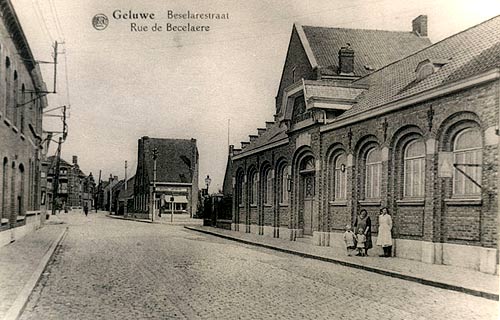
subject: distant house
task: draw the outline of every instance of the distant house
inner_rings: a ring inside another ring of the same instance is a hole
[[[173,206],[174,211],[178,213],[185,212],[192,214],[196,212],[198,201],[198,159],[199,157],[195,139],[186,140],[184,139],[170,139],[150,138],[146,136],[138,140],[138,161],[134,184],[134,213],[138,216],[144,216],[149,217],[151,213],[151,202],[153,191],[154,168],[153,151],[155,148],[158,153],[156,164],[156,173],[154,203],[155,214],[158,215],[160,210],[170,212]]]
[[[117,214],[121,215],[128,216],[129,214],[134,212],[133,199],[134,201],[134,192],[135,176],[133,176],[120,186],[118,197],[118,203]]]
[[[86,203],[91,207],[93,203],[93,194],[95,187],[95,183],[92,174],[88,176],[79,168],[77,156],[73,156],[71,164],[63,159],[60,159],[59,167],[58,186],[56,201],[58,208],[67,208],[82,207]],[[54,183],[56,175],[55,169],[56,165],[56,156],[51,156],[42,162],[42,192],[44,195],[45,200],[44,204],[48,210],[52,210],[53,202]]]

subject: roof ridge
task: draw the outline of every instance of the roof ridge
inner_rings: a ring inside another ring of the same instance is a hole
[[[394,30],[376,29],[372,29],[354,28],[336,27],[316,26],[306,25],[302,25],[302,27],[314,28],[331,29],[341,30],[358,31],[371,31],[382,32],[401,33],[405,33],[414,34],[414,32],[413,31],[405,30],[407,31],[399,30]],[[422,38],[428,38],[426,37],[418,36]]]
[[[449,36],[441,40],[411,54],[393,62],[386,65],[385,66],[378,69],[373,72],[362,77],[354,81],[354,83],[355,83],[378,73],[395,64],[408,58],[416,55],[426,50],[429,50],[434,47],[449,39],[454,38],[462,34],[489,22],[497,18],[500,18],[500,14],[496,16],[475,25],[468,28],[459,32]],[[492,43],[490,47],[494,45],[494,43]]]

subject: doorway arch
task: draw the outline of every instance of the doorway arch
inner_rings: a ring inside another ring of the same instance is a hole
[[[316,170],[316,161],[313,153],[309,150],[304,150],[304,152],[299,153],[296,159],[294,167],[294,199],[296,218],[296,226],[299,230],[299,235],[312,236],[313,234],[314,228],[318,223],[318,217],[316,213]]]

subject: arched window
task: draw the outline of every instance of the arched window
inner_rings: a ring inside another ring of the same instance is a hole
[[[404,165],[404,197],[411,198],[424,198],[425,182],[425,143],[421,140],[413,140],[405,146],[403,159]]]
[[[366,153],[365,174],[365,198],[368,199],[380,198],[380,191],[381,169],[381,157],[380,150],[373,148]]]
[[[280,204],[283,205],[287,205],[289,201],[288,182],[288,176],[289,178],[287,167],[286,165],[283,165],[280,169],[279,175],[280,179]]]
[[[456,136],[453,145],[454,163],[456,167],[453,174],[453,195],[458,197],[469,196],[480,196],[481,190],[471,179],[475,181],[479,184],[481,184],[482,164],[482,151],[481,147],[482,143],[481,134],[478,128],[469,128],[459,132]],[[466,173],[459,172],[458,168]],[[466,178],[466,175],[470,177],[472,179]]]
[[[264,171],[263,178],[263,203],[266,205],[272,205],[273,199],[273,186],[272,182],[273,182],[272,176],[272,172],[270,168],[268,168]]]
[[[345,200],[346,198],[347,175],[346,172],[346,159],[345,152],[335,157],[334,162],[334,169],[333,180],[334,178],[333,187],[333,193],[332,191],[333,199],[331,200]]]
[[[250,189],[249,190],[250,192],[249,197],[250,201],[250,205],[254,206],[257,205],[257,175],[255,171],[254,171],[249,174],[249,179],[248,184]]]

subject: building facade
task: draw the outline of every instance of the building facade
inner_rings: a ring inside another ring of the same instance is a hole
[[[188,213],[192,216],[196,213],[198,202],[198,161],[199,157],[195,139],[166,139],[143,137],[138,140],[138,162],[134,182],[134,215],[149,217],[154,213],[156,217],[163,212],[171,212],[173,207],[175,213]],[[156,166],[153,157],[154,149],[157,153]],[[155,186],[153,190],[153,181]]]
[[[83,173],[78,164],[78,157],[73,155],[71,164],[63,159],[60,159],[58,181],[58,190],[56,200],[56,209],[82,208],[86,204],[91,208],[93,204],[93,196],[95,188],[95,182],[91,172],[88,176]],[[42,170],[41,174],[42,180],[42,192],[43,204],[48,210],[52,210],[54,202],[54,182],[56,175],[55,171],[56,165],[56,156],[51,156],[46,158],[42,163]]]
[[[381,31],[349,30],[294,26],[276,102],[276,121],[268,123],[238,149],[230,146],[230,172],[226,172],[225,193],[233,196],[233,230],[290,239],[309,236],[316,245],[331,246],[339,250],[343,248],[342,233],[346,224],[352,224],[357,213],[366,208],[371,218],[374,241],[377,237],[379,208],[387,206],[393,218],[394,255],[431,263],[455,265],[491,273],[498,272],[497,228],[498,204],[498,157],[500,33],[500,18],[497,17],[433,45],[427,42],[416,42],[422,49],[406,45],[411,38],[394,39],[410,51],[391,61],[380,62],[379,51],[389,50],[391,41],[380,35]],[[426,16],[414,19],[412,36],[419,38],[427,36]],[[322,72],[325,57],[338,56],[327,74]],[[338,52],[324,55],[329,48]]]
[[[0,231],[22,225],[27,212],[39,210],[40,206],[40,164],[42,145],[42,112],[47,103],[45,96],[46,88],[39,69],[10,0],[1,0],[0,5],[0,128],[0,154],[2,158],[2,165],[1,169],[2,183],[0,190],[0,214],[1,222]]]

